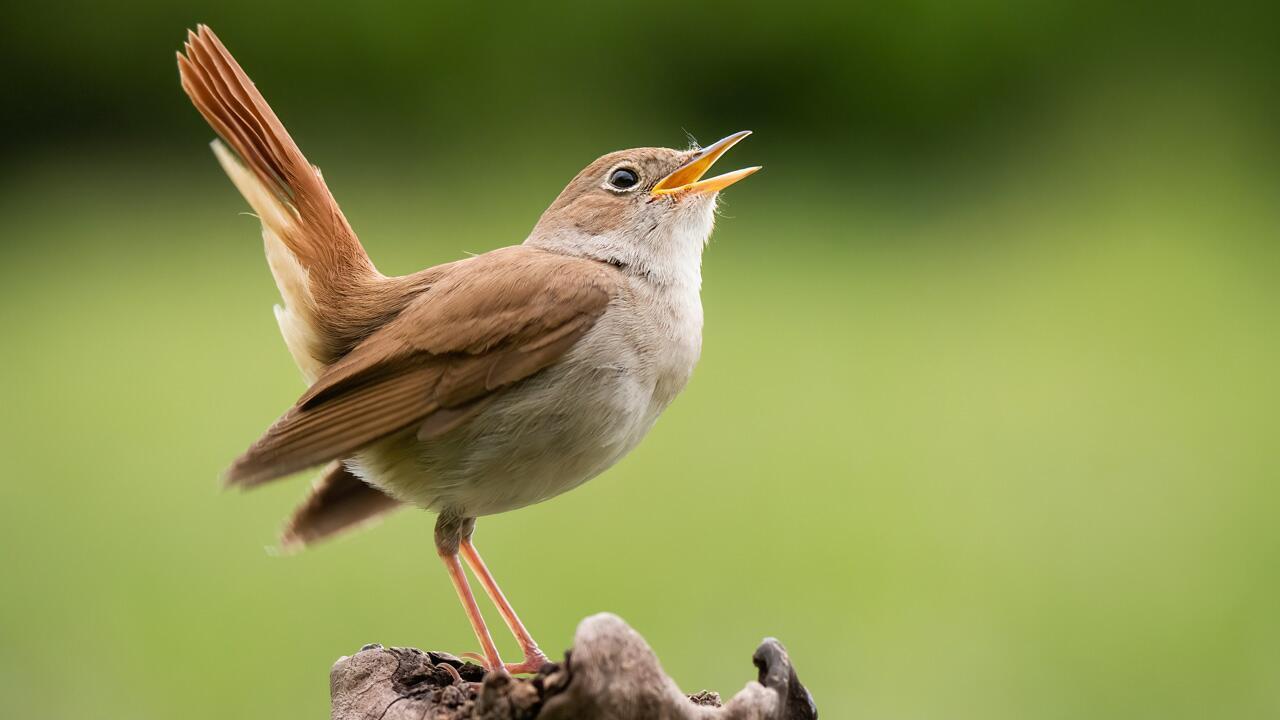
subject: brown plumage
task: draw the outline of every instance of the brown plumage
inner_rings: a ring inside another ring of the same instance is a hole
[[[564,256],[519,245],[455,263],[430,289],[421,293],[393,320],[381,327],[325,372],[291,409],[227,471],[230,484],[251,486],[296,472],[330,459],[341,458],[382,437],[423,421],[437,411],[461,409],[551,364],[592,326],[618,288],[617,270],[603,263]]]
[[[313,486],[311,492],[286,523],[281,535],[281,546],[285,549],[304,547],[379,518],[389,512],[403,506],[399,502],[363,481],[352,473],[340,462],[335,461],[325,468]]]
[[[376,270],[325,183],[319,169],[310,164],[248,76],[208,26],[200,25],[195,32],[189,32],[184,54],[177,54],[181,85],[197,109],[277,203],[271,207],[256,207],[268,229],[276,234],[305,274],[306,298],[295,308],[316,331],[308,349],[322,365],[339,359],[372,330],[398,313],[416,294],[427,287],[449,266],[441,266],[403,277],[385,277]]]
[[[716,193],[758,169],[749,168],[703,180],[702,175],[721,154],[748,134],[742,131],[703,149],[636,148],[603,155],[576,176],[543,214],[524,243],[396,278],[377,272],[316,168],[308,162],[257,89],[212,31],[200,25],[177,56],[182,87],[222,140],[213,142],[214,155],[261,220],[266,257],[284,303],[275,310],[282,336],[311,387],[227,470],[227,483],[247,488],[327,462],[310,495],[289,520],[281,542],[288,547],[304,546],[375,519],[407,502],[437,512],[435,543],[483,650],[486,667],[517,672],[535,671],[545,660],[470,542],[476,517],[527,506],[565,492],[609,468],[638,444],[689,379],[701,348],[701,257],[713,224]],[[517,664],[502,664],[461,568],[465,560],[519,642],[525,658]]]

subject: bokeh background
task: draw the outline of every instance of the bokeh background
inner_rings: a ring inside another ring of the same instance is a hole
[[[645,634],[683,689],[734,692],[755,674],[748,658],[762,635],[781,637],[827,718],[1260,718],[1280,715],[1279,327],[1277,6],[913,0],[905,3],[274,4],[229,2],[29,3],[7,7],[0,71],[6,93],[0,190],[0,303],[4,478],[0,483],[0,693],[12,718],[323,717],[329,664],[369,642],[466,651],[475,643],[431,547],[431,518],[407,511],[372,530],[291,558],[264,551],[308,481],[295,478],[246,495],[220,492],[217,474],[303,390],[269,312],[276,299],[254,221],[206,148],[212,135],[179,90],[173,54],[194,22],[213,25],[330,183],[381,270],[398,273],[520,241],[541,210],[583,164],[613,148],[707,141],[746,127],[757,132],[727,162],[767,169],[731,191],[705,263],[706,352],[690,386],[633,456],[587,486],[540,506],[480,521],[477,542],[545,649],[558,656],[584,615],[614,610]]]

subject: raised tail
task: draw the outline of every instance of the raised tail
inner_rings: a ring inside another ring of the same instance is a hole
[[[215,140],[213,147],[220,163],[262,221],[268,260],[285,303],[276,314],[289,349],[309,379],[348,350],[354,338],[367,331],[367,323],[376,318],[350,317],[352,300],[365,296],[381,279],[322,178],[320,171],[309,163],[248,76],[208,26],[201,25],[189,35],[183,52],[177,55],[182,87],[205,119],[232,151]]]

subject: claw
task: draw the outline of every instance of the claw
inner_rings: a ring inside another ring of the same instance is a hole
[[[454,685],[462,685],[463,681],[457,669],[456,669],[451,665],[447,663],[441,663],[436,666],[442,668],[451,676]]]
[[[460,658],[473,662],[483,667],[487,670],[492,668],[489,668],[487,659],[479,653],[473,652],[466,652],[458,654]]]

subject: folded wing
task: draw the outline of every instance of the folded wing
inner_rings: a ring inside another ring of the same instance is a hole
[[[426,292],[322,374],[307,393],[230,467],[227,483],[250,487],[330,460],[346,457],[379,438],[419,425],[427,437],[453,425],[495,393],[555,363],[597,321],[619,289],[619,275],[612,266],[517,245],[456,263]]]

